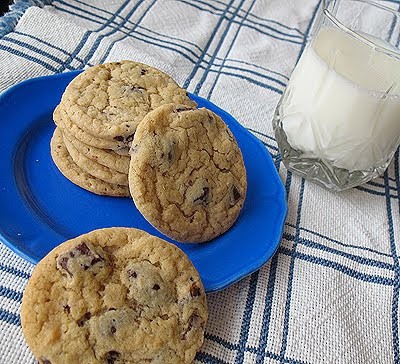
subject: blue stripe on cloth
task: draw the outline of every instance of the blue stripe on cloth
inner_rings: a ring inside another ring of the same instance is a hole
[[[95,17],[100,20],[100,22],[96,21],[96,23],[103,24],[106,22],[108,27],[111,24],[115,24],[113,14],[111,13],[108,15],[112,15],[111,18],[114,21],[108,22],[109,18],[108,17],[104,17],[96,13],[91,12],[83,8],[74,5],[69,2],[66,2],[62,0],[56,0],[57,3],[61,4],[70,8],[81,12],[93,16],[91,17],[86,17],[82,15],[75,12],[70,12],[76,16],[92,21],[94,21],[93,17]]]
[[[239,344],[232,343],[216,335],[205,333],[205,339],[216,343],[229,350],[234,351],[238,350]],[[264,363],[264,357],[271,358],[276,360],[280,359],[278,354],[269,351],[265,351],[264,356],[261,361],[256,359],[256,363]],[[279,361],[282,363],[299,364],[307,364],[306,362],[289,358],[285,358]],[[251,346],[245,346],[245,352],[255,354],[259,353],[259,348]]]
[[[322,266],[331,268],[335,270],[339,271],[351,277],[365,282],[379,284],[389,286],[393,285],[393,279],[376,275],[366,274],[347,267],[339,263],[318,257],[302,253],[294,252],[290,249],[283,247],[279,247],[278,252],[290,256],[294,255],[297,258],[301,260],[305,261]]]
[[[106,51],[102,57],[100,61],[100,64],[104,62],[111,51],[112,47],[118,42],[123,40],[130,34],[135,31],[139,24],[144,18],[157,1],[158,0],[154,0],[143,13],[139,19],[138,19],[133,28],[131,28],[129,33],[118,39],[112,42],[108,47]],[[128,14],[127,19],[128,19],[132,16],[134,11],[137,8],[135,8]],[[137,5],[138,7],[140,2],[139,1]]]
[[[220,67],[220,70],[224,68],[228,69],[237,70],[242,72],[246,72],[251,74],[274,82],[283,87],[287,87],[285,83],[275,78],[258,72],[243,68],[239,67],[231,66],[224,64],[219,65],[215,64],[215,66]],[[220,71],[211,70],[213,71],[211,72],[217,72],[218,76],[220,73]],[[217,81],[215,81],[213,85],[215,85]]]
[[[256,363],[263,363],[265,351],[267,346],[269,333],[269,325],[271,317],[272,305],[273,298],[275,285],[276,276],[276,272],[278,264],[278,259],[279,255],[277,254],[272,258],[270,266],[267,286],[267,290],[265,298],[265,305],[263,314],[262,319],[261,329],[259,341],[259,345],[257,351]]]
[[[212,364],[230,364],[210,354],[201,351],[199,352],[198,352],[195,359],[201,362],[201,363]]]
[[[397,256],[396,245],[394,234],[393,221],[391,202],[388,185],[389,185],[388,176],[388,171],[386,170],[384,174],[385,187],[386,199],[387,217],[388,221],[388,229],[390,241],[390,245],[393,258],[394,268],[394,282],[393,287],[392,310],[392,327],[393,343],[393,347],[394,363],[400,363],[399,348],[399,338],[398,311],[399,305],[400,271],[399,260]],[[398,180],[398,187],[400,182]]]
[[[212,32],[201,54],[193,68],[192,71],[185,81],[183,87],[183,88],[187,89],[192,79],[193,79],[197,72],[214,38],[224,18],[224,16],[235,0],[231,0],[224,10],[223,16],[219,17],[217,23]]]
[[[280,76],[286,79],[287,80],[289,80],[289,77],[283,74],[261,66],[241,60],[234,59],[230,58],[225,59],[230,62],[235,62],[240,63],[251,66]],[[217,60],[221,60],[221,58],[217,57],[216,58]]]
[[[150,38],[155,40],[154,41],[150,41],[148,36],[145,36],[145,38],[138,37],[140,36],[138,35],[144,36],[143,34],[136,31],[135,35],[131,34],[130,33],[129,37],[143,42],[146,44],[153,45],[161,48],[164,49],[172,51],[180,55],[184,58],[194,64],[196,61],[185,53],[179,49],[162,44],[159,44],[160,40],[152,37]],[[104,62],[105,59],[100,62],[100,63]],[[167,42],[170,43],[172,42]]]
[[[254,30],[264,35],[266,35],[272,38],[290,43],[297,44],[302,44],[302,42],[289,38],[283,38],[282,36],[271,34],[270,32],[264,31],[254,26],[249,25],[247,24],[242,25]],[[198,9],[204,11],[205,11],[213,15],[219,15],[219,14],[203,8],[195,4],[191,3],[187,0],[178,0],[181,2]],[[226,16],[221,17],[229,21],[230,18]],[[232,22],[239,25],[239,22],[235,20]],[[288,33],[284,35],[288,36]]]
[[[30,275],[27,273],[21,270],[19,270],[15,268],[1,264],[0,265],[0,271],[12,274],[16,276],[21,278],[28,279],[30,278]]]
[[[256,294],[259,271],[257,271],[251,275],[249,285],[247,296],[245,309],[243,315],[242,323],[240,332],[239,345],[237,354],[235,360],[235,364],[239,364],[243,362],[246,345],[248,338],[249,331],[250,327],[252,312]]]
[[[165,38],[173,40],[187,44],[193,47],[199,51],[201,54],[202,50],[197,44],[187,40],[188,39],[184,39],[175,37],[161,33],[145,27],[141,25],[139,25],[138,28],[153,34],[159,37],[165,37]]]
[[[71,54],[67,51],[55,45],[45,41],[42,39],[38,37],[34,36],[30,34],[19,31],[14,30],[13,33],[14,34],[21,35],[21,36],[29,38],[35,40],[40,43],[45,45],[62,53],[68,56]]]
[[[4,36],[0,41],[6,41],[10,43],[12,43],[25,48],[45,57],[46,57],[51,60],[58,63],[62,63],[62,59],[59,58],[50,53],[45,51],[30,44],[13,38],[11,38],[8,36]]]
[[[291,41],[291,40],[283,38],[279,36],[280,35],[295,39],[302,40],[304,35],[300,34],[289,34],[291,33],[281,31],[275,28],[268,25],[256,22],[247,18],[247,15],[245,21],[242,26],[252,29],[256,30],[265,35],[268,35],[274,38],[282,40]],[[222,15],[222,9],[213,6],[208,2],[200,0],[179,0],[179,1],[188,5],[196,8],[200,10],[205,11],[214,15]],[[224,15],[226,19],[229,20],[229,15],[233,15],[237,11],[237,7],[233,6],[231,8],[232,10],[227,12],[228,15]],[[243,17],[240,15],[240,11],[246,13],[246,10],[240,9],[235,17],[240,20],[233,20],[234,23],[239,23],[241,18],[243,21]],[[277,36],[262,30],[261,28],[267,29],[278,34]],[[197,4],[201,4],[209,7],[214,10],[209,10],[201,7]],[[268,21],[278,24],[278,22],[274,22],[268,19],[263,20]],[[299,44],[302,43],[299,41],[295,41]]]
[[[391,24],[386,41],[389,43],[390,43],[390,40],[393,34],[394,29],[397,23],[397,16],[393,15],[392,23]]]
[[[104,24],[105,23],[101,21],[93,18],[94,17],[89,17],[81,14],[77,14],[76,12],[68,10],[62,7],[57,5],[58,4],[53,4],[53,8],[54,8],[59,11],[62,12],[72,15],[79,18],[87,20],[100,25]],[[111,28],[115,29],[115,27],[110,25]],[[92,33],[94,31],[88,31]]]
[[[22,293],[6,287],[2,286],[0,286],[0,296],[5,297],[12,300],[17,302],[21,302],[22,298]]]
[[[342,246],[347,247],[354,248],[367,251],[380,255],[387,257],[392,257],[392,255],[377,251],[377,250],[370,248],[362,246],[359,246],[351,244],[347,244],[334,239],[322,234],[318,233],[306,228],[301,227],[301,230],[322,238],[326,240]],[[287,222],[286,221],[286,225],[291,226],[289,227],[295,228],[295,226]]]
[[[391,264],[375,260],[375,259],[366,258],[339,250],[332,248],[305,238],[300,238],[299,243],[305,246],[316,249],[322,251],[328,252],[336,255],[341,256],[367,266],[371,266],[389,270],[393,270],[394,266]],[[284,238],[289,241],[294,242],[296,237],[293,235],[285,232],[283,235]]]
[[[302,178],[300,190],[299,195],[299,200],[297,209],[296,228],[296,233],[294,241],[290,263],[289,270],[288,283],[286,299],[284,318],[284,323],[281,350],[279,355],[282,360],[285,356],[289,326],[290,308],[291,302],[292,288],[294,272],[294,268],[296,256],[296,249],[299,242],[300,236],[300,232],[301,216],[302,208],[304,193],[305,180]]]
[[[274,92],[280,95],[284,94],[283,93],[283,91],[275,87],[270,85],[256,80],[246,76],[229,72],[225,71],[220,73],[222,73],[222,74],[238,78],[245,80],[251,83],[256,85]],[[210,70],[210,71],[211,73],[216,71]]]
[[[5,310],[1,309],[0,310],[0,320],[5,322],[11,324],[18,326],[20,325],[20,316],[9,312]]]
[[[376,187],[378,187],[384,189],[385,189],[385,185],[380,183],[378,183],[374,181],[370,181],[366,184]],[[389,189],[396,191],[397,191],[396,187],[390,186],[389,184]]]
[[[275,142],[276,142],[276,139],[273,137],[269,135],[259,131],[251,128],[248,128],[246,129],[254,133],[258,134]]]
[[[247,10],[244,17],[242,19],[232,41],[224,58],[221,65],[219,66],[219,70],[217,71],[217,75],[213,82],[213,83],[208,93],[207,98],[209,100],[215,87],[219,79],[221,70],[225,65],[226,59],[229,55],[236,41],[239,34],[244,21],[245,21],[249,13],[253,7],[255,3],[256,0],[253,0],[253,1],[250,6]],[[233,14],[232,17],[234,16]]]
[[[366,192],[370,194],[381,196],[386,196],[385,192],[381,192],[369,189],[369,188],[364,187],[366,185],[362,186],[358,186],[354,188],[360,191]],[[398,197],[397,195],[389,194],[389,197],[395,199],[399,198]]]
[[[297,64],[302,54],[307,43],[308,37],[315,20],[317,14],[320,7],[322,3],[322,0],[319,0],[317,5],[314,10],[312,16],[305,33],[303,43],[299,52],[298,57],[296,61],[296,65]]]
[[[16,55],[27,60],[34,62],[51,71],[55,73],[57,72],[57,68],[56,68],[48,63],[40,59],[23,52],[20,51],[7,46],[3,45],[0,44],[0,50],[2,50],[14,55]]]
[[[83,48],[89,38],[90,35],[94,33],[93,31],[86,31],[81,40],[75,49],[71,54],[71,55],[58,70],[57,73],[60,73],[66,69],[67,67]],[[113,21],[114,21],[115,17],[123,11],[125,7],[129,4],[129,0],[126,0],[117,10],[108,21],[104,24],[98,29],[95,31],[99,32],[101,31]],[[84,66],[87,62],[87,60],[83,60],[83,62],[81,62],[81,66]]]
[[[103,39],[110,36],[114,34],[122,28],[143,2],[143,0],[139,0],[132,8],[124,18],[122,22],[118,24],[118,26],[114,28],[110,31],[108,33],[99,35],[89,51],[86,55],[83,60],[85,64],[90,60],[99,47]],[[106,57],[105,55],[99,63],[103,63],[110,50],[117,41],[113,41],[109,46],[106,52]],[[109,23],[115,20],[116,16],[124,9],[122,8],[118,13],[114,14],[112,18],[109,19]],[[126,5],[124,7],[130,2],[128,0],[122,5]]]

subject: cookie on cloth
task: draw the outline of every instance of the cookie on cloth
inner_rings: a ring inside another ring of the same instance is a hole
[[[129,155],[121,155],[112,150],[104,149],[97,148],[83,143],[77,139],[67,133],[63,133],[64,140],[66,140],[75,148],[82,154],[88,158],[118,172],[123,173],[127,175],[129,171],[130,157]]]
[[[95,177],[112,184],[117,184],[121,185],[128,186],[128,174],[119,172],[118,171],[105,166],[89,158],[76,149],[73,144],[69,141],[67,137],[63,136],[63,140],[66,147],[73,161],[82,169]]]
[[[63,93],[61,103],[71,122],[86,132],[101,139],[121,142],[129,147],[137,126],[147,113],[164,104],[171,103],[193,106],[197,105],[187,95],[186,91],[180,87],[170,76],[148,65],[128,60],[114,62],[97,65],[89,68],[72,80]]]
[[[50,143],[50,149],[52,158],[55,164],[62,174],[73,183],[91,192],[101,195],[105,195],[119,197],[126,197],[130,195],[128,186],[113,184],[103,181],[93,176],[82,169],[74,162],[65,146],[62,133],[60,129],[56,128]]]
[[[41,260],[34,270],[23,295],[21,314],[22,329],[27,342],[36,358],[43,364],[94,363],[191,363],[203,342],[205,325],[208,317],[205,292],[198,273],[186,255],[176,246],[140,230],[127,228],[108,228],[93,231],[63,243]]]
[[[205,108],[195,109],[182,105],[169,104],[161,106],[147,115],[137,128],[132,145],[129,178],[129,184],[132,197],[137,208],[152,225],[164,234],[178,241],[185,242],[202,242],[210,240],[227,231],[236,220],[243,206],[247,188],[246,171],[243,160],[242,154],[234,137],[227,126],[219,116]]]

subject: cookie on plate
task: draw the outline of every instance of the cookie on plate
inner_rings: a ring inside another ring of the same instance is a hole
[[[182,105],[169,104],[161,106],[147,115],[137,128],[132,145],[129,178],[129,184],[132,197],[137,208],[152,225],[166,235],[180,242],[202,242],[210,240],[225,232],[233,225],[243,206],[247,188],[246,171],[241,152],[233,135],[221,118],[206,108],[195,109]]]
[[[110,140],[106,140],[93,135],[86,132],[72,122],[65,110],[64,106],[60,103],[55,109],[53,113],[53,119],[55,124],[62,130],[63,134],[68,134],[68,135],[77,139],[83,143],[97,148],[108,150],[112,150],[116,153],[124,155],[129,155],[129,148],[126,143],[126,141]]]
[[[128,186],[128,176],[126,173],[122,173],[116,170],[103,165],[94,160],[89,158],[83,154],[69,141],[67,137],[63,136],[63,140],[66,147],[73,161],[81,168],[93,176],[102,180],[109,183],[115,184],[124,185]]]
[[[121,155],[111,150],[97,148],[84,143],[75,138],[71,134],[63,133],[64,140],[66,140],[83,155],[92,160],[109,168],[125,174],[127,175],[129,171],[130,157],[129,155]]]
[[[22,329],[27,342],[36,358],[43,364],[94,363],[191,363],[203,342],[205,324],[208,316],[205,293],[198,273],[186,255],[174,245],[140,230],[125,228],[109,228],[96,230],[63,243],[48,254],[35,268],[24,292],[21,310]]]
[[[65,177],[75,184],[91,192],[101,195],[105,195],[119,197],[126,197],[130,195],[128,186],[109,183],[97,178],[80,168],[73,160],[64,144],[62,132],[59,128],[56,128],[50,143],[50,149],[52,158],[56,166]]]
[[[181,88],[170,76],[150,66],[132,61],[126,60],[119,62],[115,62],[97,65],[89,68],[72,80],[63,93],[61,103],[71,122],[89,134],[102,139],[121,142],[129,146],[137,126],[147,113],[161,105],[169,103],[182,104],[188,106],[196,105],[188,96],[185,90]]]

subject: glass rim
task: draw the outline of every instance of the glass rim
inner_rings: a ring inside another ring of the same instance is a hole
[[[343,31],[347,33],[368,46],[388,55],[400,59],[400,50],[394,50],[380,45],[363,36],[363,35],[351,29],[340,21],[339,19],[330,12],[328,8],[330,1],[324,0],[322,2],[322,12],[332,23]],[[349,0],[356,2],[365,3],[376,7],[389,12],[400,18],[400,12],[375,1],[369,0]]]

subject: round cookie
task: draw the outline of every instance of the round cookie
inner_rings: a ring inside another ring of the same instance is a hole
[[[247,187],[246,172],[241,152],[233,135],[220,117],[205,108],[195,109],[170,104],[161,106],[147,115],[139,125],[135,134],[131,150],[131,160],[129,176],[129,184],[132,197],[136,206],[143,215],[153,226],[166,235],[180,242],[203,242],[213,239],[228,230],[236,220],[244,203]]]
[[[64,144],[68,151],[73,161],[82,169],[95,177],[112,184],[117,184],[127,186],[129,185],[128,180],[128,175],[109,168],[87,157],[76,149],[68,139],[63,136]]]
[[[34,355],[42,364],[95,363],[172,363],[191,363],[203,342],[204,330],[208,315],[205,292],[198,273],[186,255],[174,245],[140,230],[127,228],[108,228],[94,231],[65,242],[50,252],[35,268],[24,292],[21,310],[21,322],[24,336]]]
[[[130,197],[129,188],[121,185],[108,183],[97,178],[88,173],[79,167],[78,167],[69,154],[64,144],[61,129],[56,128],[50,143],[51,153],[52,158],[56,166],[65,177],[75,184],[91,192],[101,195],[105,195],[119,197]]]
[[[126,61],[108,63],[94,66],[89,68],[70,82],[62,96],[62,103],[71,121],[79,127],[90,134],[103,139],[120,141],[129,147],[137,126],[147,113],[161,105],[169,103],[183,104],[189,106],[197,105],[187,96],[186,91],[180,87],[172,78],[159,70],[141,63],[125,60]]]
[[[115,140],[106,140],[99,138],[84,131],[71,121],[66,112],[64,107],[61,102],[55,109],[53,113],[53,119],[56,125],[62,130],[64,134],[68,134],[74,137],[83,143],[102,149],[107,149],[112,150],[119,154],[124,155],[129,155],[129,148],[122,142]]]
[[[118,154],[111,150],[97,148],[83,143],[77,139],[67,133],[63,133],[64,142],[66,140],[77,150],[82,154],[94,161],[109,168],[125,174],[127,175],[129,171],[130,156]]]

